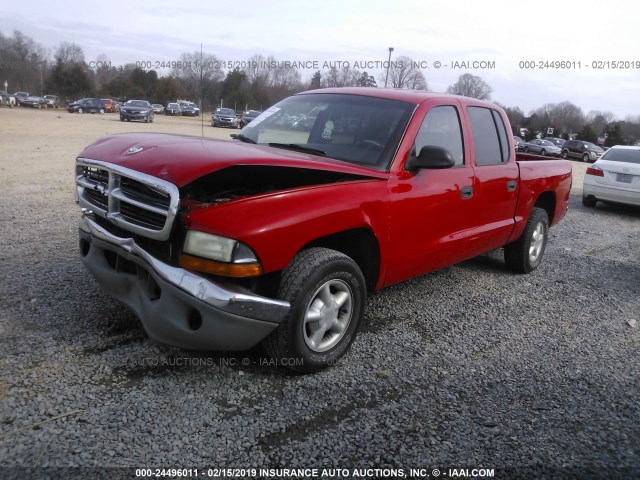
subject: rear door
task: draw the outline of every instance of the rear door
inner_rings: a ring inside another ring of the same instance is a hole
[[[477,255],[502,246],[507,242],[514,226],[514,218],[518,195],[519,181],[519,169],[515,159],[515,154],[508,141],[507,129],[508,121],[499,111],[485,106],[468,105],[465,111],[468,121],[467,123],[473,147],[470,154],[476,180],[474,192],[477,208],[475,212],[472,239],[475,251]]]

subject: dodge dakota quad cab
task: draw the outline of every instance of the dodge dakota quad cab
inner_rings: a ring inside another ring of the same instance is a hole
[[[136,313],[151,339],[182,348],[227,351],[248,349],[261,342],[270,355],[298,371],[312,372],[334,364],[349,348],[362,324],[367,293],[502,247],[506,264],[512,271],[530,273],[541,263],[549,231],[566,213],[571,183],[570,162],[515,153],[507,115],[498,106],[468,98],[421,92],[366,88],[312,90],[286,99],[262,113],[229,141],[149,133],[131,133],[107,136],[87,147],[76,160],[77,199],[83,211],[79,230],[81,259],[102,287]]]

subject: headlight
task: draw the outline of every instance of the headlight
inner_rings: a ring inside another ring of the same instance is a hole
[[[180,261],[182,267],[190,270],[194,270],[217,275],[236,277],[250,277],[262,275],[262,268],[254,252],[246,245],[233,239],[191,230],[187,233]]]
[[[184,246],[184,252],[211,259],[231,263],[233,260],[235,247],[238,243],[237,241],[227,238],[192,230],[189,230],[187,234]]]

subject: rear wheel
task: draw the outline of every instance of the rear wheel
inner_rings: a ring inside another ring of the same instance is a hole
[[[568,152],[567,150],[563,150],[561,154],[561,157],[566,160],[568,157]]]
[[[532,211],[523,233],[519,240],[504,247],[504,251],[505,263],[510,270],[520,273],[529,273],[536,269],[541,262],[546,246],[548,239],[549,222],[547,213],[543,208],[534,207]]]
[[[583,196],[582,198],[582,202],[583,206],[588,207],[595,207],[597,201],[596,197],[592,196]]]
[[[546,155],[546,150],[544,149],[542,149],[540,153],[543,157],[544,156]]]
[[[527,153],[529,152],[529,148],[525,146],[523,150],[526,154]]]
[[[281,364],[295,371],[306,373],[315,372],[335,364],[337,360],[346,354],[356,335],[363,317],[366,294],[364,277],[358,265],[349,257],[339,252],[324,248],[312,248],[300,252],[283,271],[278,297],[291,302],[291,309],[276,331],[264,340],[263,345],[266,351]]]

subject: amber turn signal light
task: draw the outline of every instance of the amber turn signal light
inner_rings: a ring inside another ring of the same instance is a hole
[[[261,265],[257,263],[240,264],[228,263],[197,257],[186,254],[180,255],[180,266],[186,269],[216,275],[231,277],[242,278],[259,276],[263,273]]]

